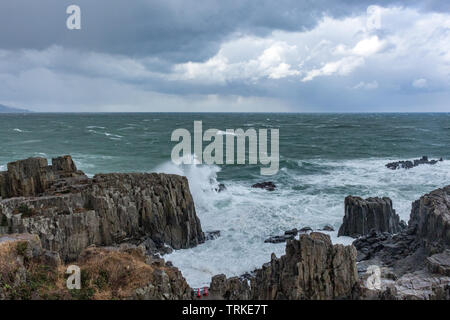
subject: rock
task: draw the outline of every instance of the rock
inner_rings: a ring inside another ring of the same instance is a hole
[[[408,228],[395,235],[373,231],[369,234],[359,238],[353,242],[358,252],[358,263],[362,277],[365,266],[375,266],[382,269],[379,288],[369,288],[364,281],[361,281],[361,298],[366,299],[450,299],[450,279],[449,275],[450,263],[449,220],[450,186],[432,191],[413,203]]]
[[[274,183],[269,181],[270,182],[265,182],[257,183],[252,185],[252,188],[257,188],[264,189],[270,191],[274,191],[276,189],[276,185]]]
[[[432,273],[439,274],[445,276],[450,277],[450,249],[446,249],[444,252],[437,254],[431,256],[427,258],[428,270]]]
[[[221,183],[215,188],[215,191],[219,193],[226,190],[226,188],[225,184]]]
[[[332,245],[328,235],[313,232],[309,235],[300,235],[300,240],[291,240],[287,242],[285,255],[278,259],[274,256],[269,264],[256,271],[251,283],[253,299],[339,299],[350,298],[354,295],[358,280],[356,265],[356,250],[353,246]]]
[[[334,231],[334,228],[333,227],[329,225],[325,225],[322,229],[324,231],[331,231],[329,232]]]
[[[399,168],[409,169],[417,166],[423,164],[428,164],[433,165],[444,160],[441,158],[438,160],[429,160],[427,156],[423,156],[421,159],[416,159],[412,161],[401,161],[393,162],[386,164],[386,167],[392,170],[401,169]]]
[[[52,165],[50,166],[45,158],[31,158],[10,163],[7,165],[8,171],[0,173],[0,194],[2,198],[23,197],[39,196],[52,188],[58,188],[64,192],[68,191],[62,187],[68,183],[73,184],[87,180],[87,178],[82,171],[78,171],[70,156],[65,156],[52,159]]]
[[[143,238],[150,238],[157,249],[163,249],[169,246],[175,249],[188,248],[203,242],[204,238],[199,219],[196,214],[187,179],[178,175],[155,174],[100,174],[89,180],[82,172],[78,171],[69,156],[54,159],[51,166],[46,166],[46,160],[40,158],[21,161],[8,165],[7,184],[8,198],[0,201],[0,215],[5,216],[8,226],[8,232],[17,233],[31,233],[39,235],[43,247],[49,250],[58,252],[63,261],[75,260],[82,250],[93,244],[107,246],[124,242],[136,242]],[[31,196],[9,198],[10,195]]]
[[[286,235],[278,236],[272,236],[263,241],[266,243],[280,243],[288,241],[286,240],[294,239],[296,235],[290,234]]]
[[[292,235],[296,236],[298,234],[298,230],[295,228],[290,230],[285,231],[285,235]]]
[[[216,239],[221,236],[220,230],[217,230],[213,231],[206,231],[205,234],[205,240],[212,240]]]
[[[304,227],[300,229],[299,232],[302,233],[312,232],[313,231],[312,228],[308,227]]]
[[[209,299],[226,300],[247,300],[251,299],[251,292],[248,280],[242,279],[238,277],[234,277],[227,279],[224,274],[213,276],[211,282],[209,289]]]
[[[250,277],[250,287],[247,279],[235,277],[228,279],[223,275],[213,277],[210,288],[216,299],[242,300],[249,299],[257,300],[286,299],[292,300],[303,299],[347,299],[357,297],[358,279],[356,264],[356,249],[352,246],[332,245],[329,235],[314,232],[309,235],[305,234],[301,235],[299,240],[288,240],[286,247],[286,254],[279,258],[272,254],[271,261],[253,272]]]
[[[392,207],[392,200],[386,197],[380,198],[371,198],[363,199],[358,197],[349,196],[345,198],[345,215],[343,219],[343,222],[338,232],[338,236],[345,236],[356,237],[367,234],[372,230],[383,232],[396,233],[402,230],[402,226],[400,223],[400,219]]]
[[[415,230],[417,237],[421,239],[428,250],[432,253],[440,252],[450,245],[450,186],[443,187],[445,188],[435,190],[423,196],[418,200],[414,201],[412,205],[412,209],[409,222],[409,227]]]

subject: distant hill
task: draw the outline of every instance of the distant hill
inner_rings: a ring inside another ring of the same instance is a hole
[[[0,113],[30,113],[31,111],[24,109],[14,108],[5,106],[0,104]]]

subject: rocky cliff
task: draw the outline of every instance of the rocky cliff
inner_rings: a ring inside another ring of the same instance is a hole
[[[199,220],[196,214],[187,179],[181,176],[161,174],[99,174],[90,179],[77,169],[70,156],[53,159],[50,167],[44,158],[32,158],[8,164],[8,171],[1,173],[0,187],[3,199],[0,203],[0,233],[29,233],[38,235],[44,248],[58,252],[63,260],[75,260],[84,248],[92,244],[106,246],[124,242],[145,243],[149,250],[162,249],[167,245],[175,249],[192,247],[204,241],[204,237]]]
[[[358,269],[362,278],[362,298],[380,299],[450,299],[450,279],[449,275],[450,263],[450,185],[425,195],[413,203],[408,228],[395,235],[385,232],[381,233],[374,230],[369,234],[360,238],[353,243],[358,252]],[[380,281],[377,286],[369,285],[366,280],[367,270],[374,266],[379,269]]]
[[[261,300],[284,299],[294,300],[303,299],[349,299],[357,297],[358,289],[358,278],[356,266],[356,249],[352,246],[332,245],[329,236],[321,233],[314,232],[310,234],[301,234],[298,240],[288,240],[286,247],[286,254],[277,259],[273,254],[271,261],[253,272],[253,276],[246,279],[233,278],[227,279],[222,275],[214,277],[211,282],[210,293],[218,299],[254,299]]]
[[[404,222],[401,222],[399,217],[393,208],[391,199],[386,197],[380,198],[376,197],[372,198],[363,199],[359,197],[349,196],[345,198],[345,214],[342,225],[339,229],[338,236],[345,236],[356,237],[368,234],[371,230],[375,230],[381,232],[397,233],[405,227]]]

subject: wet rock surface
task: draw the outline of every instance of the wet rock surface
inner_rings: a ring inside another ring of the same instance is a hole
[[[270,182],[263,182],[254,184],[250,187],[255,188],[264,189],[268,191],[274,191],[276,189],[276,185],[272,182],[268,181]]]
[[[413,160],[413,161],[408,160],[406,161],[401,161],[393,162],[386,164],[386,167],[392,170],[403,169],[410,169],[417,166],[424,164],[434,165],[435,164],[444,160],[441,158],[438,160],[429,160],[427,156],[423,156],[422,158]]]
[[[213,231],[206,231],[205,234],[205,240],[214,240],[220,237],[221,235],[221,234],[220,230],[215,230]]]
[[[392,206],[392,200],[386,197],[380,198],[376,197],[372,198],[363,199],[359,197],[349,196],[345,198],[345,215],[343,219],[343,222],[338,232],[338,236],[345,236],[356,237],[367,234],[373,230],[380,232],[396,233],[402,230],[406,226],[401,221]]]

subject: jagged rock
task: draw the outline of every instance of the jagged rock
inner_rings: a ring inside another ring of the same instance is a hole
[[[77,171],[69,156],[53,160],[52,166],[46,166],[46,159],[29,159],[9,165],[7,190],[13,190],[13,195],[39,195],[39,197],[10,198],[0,201],[0,215],[6,216],[8,232],[17,233],[34,233],[39,235],[44,248],[58,252],[64,261],[75,260],[83,249],[92,244],[108,246],[116,243],[127,242],[144,237],[149,238],[161,248],[164,243],[175,249],[192,247],[204,241],[204,237],[199,220],[196,214],[187,179],[178,175],[155,174],[100,174],[89,180],[82,172]]]
[[[304,227],[300,229],[299,232],[302,233],[312,232],[314,230],[310,227]]]
[[[352,298],[356,293],[358,278],[356,266],[356,251],[353,246],[333,245],[328,235],[314,232],[308,235],[300,235],[300,240],[291,240],[287,242],[285,255],[278,259],[273,255],[269,264],[265,265],[260,269],[256,270],[255,277],[251,282],[252,294],[253,299],[339,299]]]
[[[426,247],[431,253],[440,252],[445,248],[450,246],[450,186],[443,187],[445,188],[435,190],[423,196],[418,200],[414,201],[412,205],[412,209],[409,222],[409,227],[415,229],[416,234],[424,243]]]
[[[217,230],[213,231],[206,231],[205,234],[205,240],[213,240],[219,238],[221,234],[220,230]]]
[[[345,198],[345,215],[343,219],[343,222],[338,232],[338,236],[345,236],[356,237],[367,234],[372,230],[383,232],[396,233],[402,230],[402,224],[400,224],[400,219],[392,207],[392,200],[386,197],[380,198],[371,198],[363,199],[358,197],[349,196]]]
[[[358,279],[356,264],[356,249],[352,246],[332,245],[329,235],[314,232],[310,234],[301,234],[299,240],[288,240],[286,247],[286,254],[279,258],[272,254],[271,261],[263,265],[261,269],[256,269],[250,277],[250,286],[248,286],[248,278],[235,278],[226,279],[224,275],[215,276],[212,280],[210,290],[217,299],[255,299],[259,300],[284,299],[347,299],[357,297]]]
[[[408,228],[395,235],[373,231],[368,235],[361,237],[352,243],[358,251],[358,266],[363,277],[365,266],[375,266],[381,269],[380,288],[369,288],[362,280],[362,298],[379,299],[450,299],[450,280],[449,273],[450,267],[449,212],[450,186],[433,191],[413,203]]]
[[[329,232],[334,231],[334,228],[333,227],[329,225],[325,225],[322,229],[324,231],[331,231]]]
[[[292,235],[296,236],[298,234],[298,230],[295,228],[290,230],[285,231],[285,235]]]
[[[251,299],[251,291],[248,280],[237,277],[234,277],[227,279],[225,275],[221,274],[213,277],[212,278],[209,290],[209,299],[226,300],[247,300]]]
[[[216,187],[218,188],[215,188],[215,191],[219,193],[226,190],[226,188],[225,184],[221,183]]]
[[[269,181],[270,182],[265,182],[257,183],[252,185],[252,188],[257,188],[264,189],[270,191],[274,191],[276,189],[276,185],[274,183]]]
[[[408,161],[401,161],[393,162],[386,164],[386,167],[392,170],[394,170],[402,168],[406,169],[410,169],[419,165],[424,164],[428,164],[433,165],[437,163],[437,162],[441,162],[444,160],[441,158],[438,160],[429,160],[427,156],[424,156],[420,159],[416,159],[412,161],[406,160]]]
[[[292,234],[288,234],[286,235],[276,236],[272,236],[264,240],[265,243],[280,243],[285,242],[288,240],[296,238],[294,237],[296,236]]]
[[[8,163],[6,172],[0,173],[0,195],[2,198],[23,197],[39,196],[53,187],[59,187],[64,192],[61,187],[69,182],[74,185],[76,181],[85,181],[87,178],[82,171],[78,171],[70,155],[61,157],[52,159],[52,166],[48,165],[47,159],[43,158],[30,158],[10,163]]]
[[[450,249],[446,249],[444,252],[437,254],[431,256],[427,258],[428,270],[433,273],[442,275],[450,277]]]

